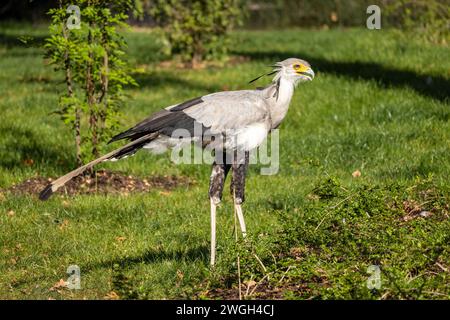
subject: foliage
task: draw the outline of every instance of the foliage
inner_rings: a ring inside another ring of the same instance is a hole
[[[56,111],[64,122],[72,127],[74,132],[78,165],[82,162],[98,156],[100,150],[110,135],[117,127],[119,117],[119,111],[124,99],[123,86],[129,84],[136,84],[129,74],[129,69],[124,59],[126,43],[119,33],[118,28],[126,27],[127,11],[131,4],[129,0],[114,1],[84,0],[76,2],[80,9],[80,27],[68,29],[68,23],[72,18],[66,10],[69,2],[60,2],[60,7],[49,10],[52,20],[49,30],[50,34],[45,43],[46,56],[56,69],[64,72],[67,92],[60,96],[60,109]]]
[[[383,28],[390,27],[396,27],[405,31],[409,31],[417,36],[435,43],[449,44],[450,38],[450,7],[447,0],[381,0],[377,2],[366,0],[324,0],[320,1],[312,0],[258,0],[252,2],[246,26],[256,28],[290,27],[295,26],[303,27],[307,26],[318,27],[349,26],[365,26],[367,17],[366,10],[369,5],[376,4],[380,6],[383,20]]]
[[[322,27],[345,26],[364,26],[367,17],[366,12],[366,8],[374,1],[364,0],[323,0],[319,1],[315,0],[257,0],[251,2],[249,16],[246,22],[246,26],[252,28],[272,28],[276,27],[280,28],[293,27]]]
[[[448,0],[423,0],[419,1],[405,0],[385,0],[385,7],[391,22],[397,26],[409,31],[413,32],[418,36],[435,43],[449,44],[450,40],[450,8]]]
[[[243,0],[213,0],[209,1],[199,0],[190,1],[182,0],[156,0],[151,7],[150,11],[152,15],[162,28],[166,53],[173,55],[180,55],[183,61],[190,62],[193,67],[202,60],[223,59],[229,51],[230,41],[227,36],[233,27],[242,23],[243,4]]]
[[[447,267],[450,263],[450,237],[448,233],[449,197],[448,188],[438,189],[432,177],[418,178],[410,185],[395,183],[380,185],[361,183],[354,184],[331,197],[317,199],[310,195],[305,200],[289,204],[288,209],[275,211],[279,218],[281,227],[274,238],[254,237],[246,243],[240,243],[226,251],[220,274],[229,276],[224,278],[214,277],[214,286],[227,287],[236,283],[236,255],[240,254],[242,281],[248,283],[257,279],[265,279],[261,285],[267,291],[258,293],[267,299],[273,297],[271,288],[285,288],[284,298],[295,299],[398,299],[449,298],[444,285],[441,291],[432,291],[436,283],[445,284],[448,280]],[[374,265],[381,269],[380,288],[370,289],[366,286],[369,276],[367,268]],[[319,190],[330,190],[336,188],[336,178],[321,181],[313,188],[312,195]],[[263,269],[254,254],[257,242],[263,242],[264,250],[259,249],[259,258],[266,269]]]

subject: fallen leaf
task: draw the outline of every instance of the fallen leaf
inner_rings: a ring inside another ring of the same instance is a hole
[[[125,241],[127,238],[123,236],[118,236],[120,237],[116,237],[116,241],[121,242]]]
[[[8,216],[14,216],[15,214],[16,213],[12,210],[9,210],[7,213]]]
[[[32,166],[34,164],[34,160],[32,159],[25,159],[23,162],[25,166]]]
[[[314,194],[308,194],[307,197],[307,199],[314,201],[316,201],[320,199],[320,197],[318,195]]]
[[[294,257],[298,260],[304,255],[306,250],[303,248],[298,247],[294,247],[290,249],[290,255]]]
[[[116,292],[112,291],[108,293],[104,298],[110,300],[118,300],[120,298],[118,294]]]
[[[403,208],[406,213],[410,215],[416,215],[422,211],[419,203],[413,200],[406,200],[404,201],[403,202]]]
[[[62,288],[66,288],[67,286],[67,282],[62,279],[61,279],[53,285],[49,290],[50,291],[54,291]]]
[[[353,178],[357,178],[361,176],[361,172],[358,170],[357,170],[353,172],[352,175]]]
[[[68,208],[70,206],[70,202],[66,200],[64,200],[63,199],[62,204],[64,208]]]
[[[64,219],[62,223],[59,225],[59,229],[62,230],[66,228],[67,228],[67,227],[69,224],[69,220],[65,219]]]
[[[419,217],[425,217],[425,218],[431,215],[431,212],[426,211],[422,209],[421,205],[416,201],[412,200],[407,200],[403,201],[403,210],[404,210],[406,214],[402,219],[404,221],[409,221]]]

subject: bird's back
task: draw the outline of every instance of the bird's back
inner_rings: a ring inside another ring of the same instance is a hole
[[[201,97],[202,103],[197,104],[183,110],[183,112],[205,126],[215,133],[224,132],[228,130],[238,129],[256,123],[264,122],[269,120],[269,110],[268,105],[261,90],[241,90],[239,91],[227,91],[214,93]]]

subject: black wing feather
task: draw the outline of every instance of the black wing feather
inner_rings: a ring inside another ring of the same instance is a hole
[[[171,137],[173,131],[179,128],[188,129],[192,136],[194,133],[194,128],[196,121],[183,112],[185,109],[203,102],[202,98],[195,98],[180,104],[168,110],[166,109],[159,111],[148,118],[140,122],[133,127],[113,137],[108,143],[123,139],[135,140],[147,134],[157,132]],[[201,129],[206,129],[203,125]]]

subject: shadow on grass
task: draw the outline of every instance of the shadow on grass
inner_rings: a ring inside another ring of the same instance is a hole
[[[121,269],[126,269],[131,268],[136,265],[144,263],[147,264],[169,260],[178,260],[191,261],[189,262],[200,260],[205,263],[208,263],[209,255],[209,248],[205,246],[199,246],[185,250],[168,251],[160,248],[156,249],[149,249],[140,255],[136,256],[127,256],[92,264],[85,265],[81,268],[86,271],[90,271],[102,268],[109,268],[118,267]]]
[[[26,43],[20,40],[20,36],[16,35],[12,35],[3,33],[0,33],[0,46],[4,46],[8,48],[19,47],[27,48],[28,47],[41,47],[44,45],[46,37],[44,36],[30,36],[30,38],[28,38]]]
[[[364,80],[375,81],[380,85],[384,87],[408,87],[425,96],[444,102],[449,100],[450,94],[450,80],[441,76],[431,76],[419,74],[412,71],[404,70],[399,70],[386,67],[374,62],[337,62],[311,56],[301,52],[281,52],[275,51],[261,52],[256,52],[234,51],[233,54],[248,56],[253,60],[261,60],[274,62],[283,60],[292,57],[300,57],[310,62],[315,71],[348,77],[359,80]]]
[[[209,264],[209,247],[205,246],[196,246],[198,247],[193,247],[186,250],[165,250],[161,248],[148,249],[140,255],[119,257],[119,258],[91,263],[80,264],[80,269],[84,274],[100,269],[112,269],[120,272],[125,270],[130,269],[139,264],[150,264],[170,260],[194,262],[199,260],[205,264]],[[49,278],[49,274],[40,274],[40,275],[19,279],[11,286],[17,289],[21,288],[31,283],[37,283]]]
[[[46,167],[56,168],[66,170],[73,168],[74,162],[63,155],[68,153],[60,146],[49,142],[46,137],[42,137],[32,130],[13,126],[2,126],[0,129],[0,137],[3,137],[3,141],[0,147],[0,167],[13,170],[18,168],[22,168],[26,165],[38,164],[42,164]],[[50,135],[45,135],[50,138]]]
[[[184,251],[180,250],[168,251],[161,249],[150,249],[137,256],[127,256],[105,261],[103,261],[96,263],[80,264],[80,270],[84,273],[88,273],[95,270],[102,269],[114,269],[119,271],[129,269],[136,265],[144,263],[149,264],[169,260],[183,260],[191,262],[199,260],[206,264],[209,263],[209,248],[205,246],[199,246]],[[16,281],[13,286],[15,288],[20,288],[32,283],[37,283],[49,277],[45,274],[40,274],[42,275]]]

